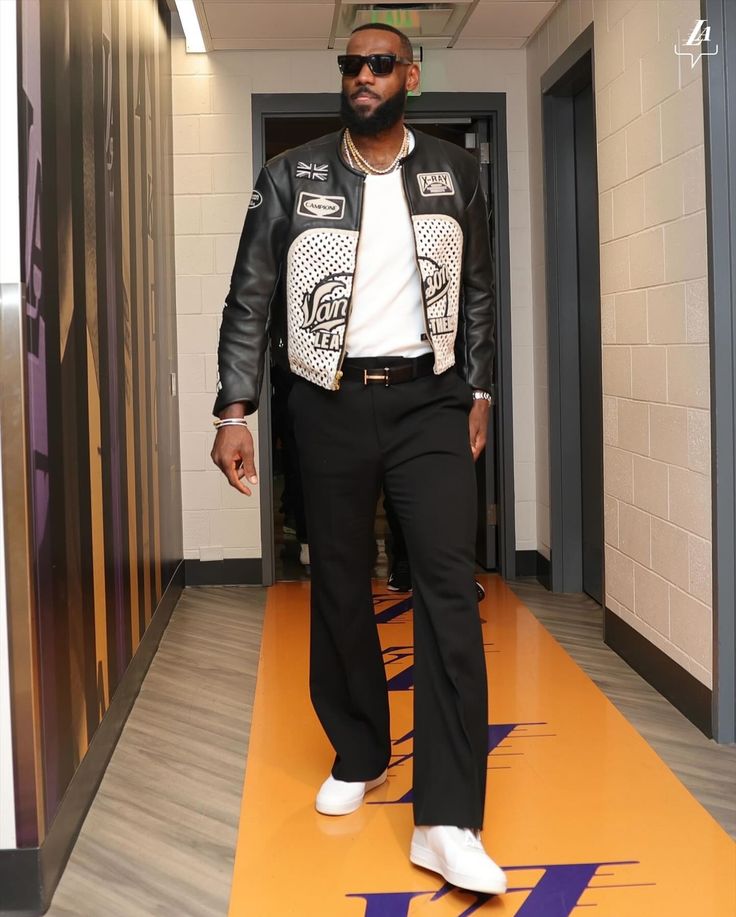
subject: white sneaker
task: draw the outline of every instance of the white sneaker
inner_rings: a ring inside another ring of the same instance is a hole
[[[504,872],[488,855],[484,849],[477,830],[443,825],[439,826],[415,826],[410,849],[410,861],[416,865],[435,871],[456,887],[483,893],[500,894],[507,890],[507,880]]]
[[[348,814],[358,809],[362,803],[366,792],[385,783],[389,771],[385,770],[379,777],[367,782],[354,781],[348,782],[335,779],[331,774],[322,785],[317,795],[315,805],[318,812],[328,815],[343,815]]]

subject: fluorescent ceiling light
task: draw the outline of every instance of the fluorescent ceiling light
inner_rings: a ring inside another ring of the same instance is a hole
[[[176,0],[177,7],[186,41],[186,51],[189,53],[205,53],[206,49],[195,9],[194,10],[193,0]]]

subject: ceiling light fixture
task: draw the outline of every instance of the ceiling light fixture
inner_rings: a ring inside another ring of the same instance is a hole
[[[194,5],[192,0],[176,0],[177,8],[186,40],[186,49],[187,53],[206,53],[206,49],[204,41]]]

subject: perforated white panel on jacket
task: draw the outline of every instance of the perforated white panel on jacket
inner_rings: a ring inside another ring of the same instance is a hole
[[[351,230],[319,228],[305,231],[296,238],[290,247],[287,258],[288,351],[290,366],[294,372],[323,387],[332,388],[342,346],[355,266],[358,232]]]
[[[413,220],[418,258],[427,310],[427,321],[436,356],[434,372],[440,374],[455,363],[454,345],[457,326],[463,251],[463,235],[461,226],[454,218],[442,215],[414,215]]]

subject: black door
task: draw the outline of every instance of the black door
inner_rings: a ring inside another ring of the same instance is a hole
[[[580,446],[582,530],[582,590],[602,605],[603,459],[601,336],[599,286],[599,252],[594,103],[591,83],[573,96],[578,267],[578,310],[580,389]]]
[[[603,599],[603,445],[597,163],[594,98],[592,90],[592,54],[587,49],[559,76],[551,74],[549,87],[542,85],[546,246],[551,538],[550,585],[554,592],[586,592],[600,604]]]

